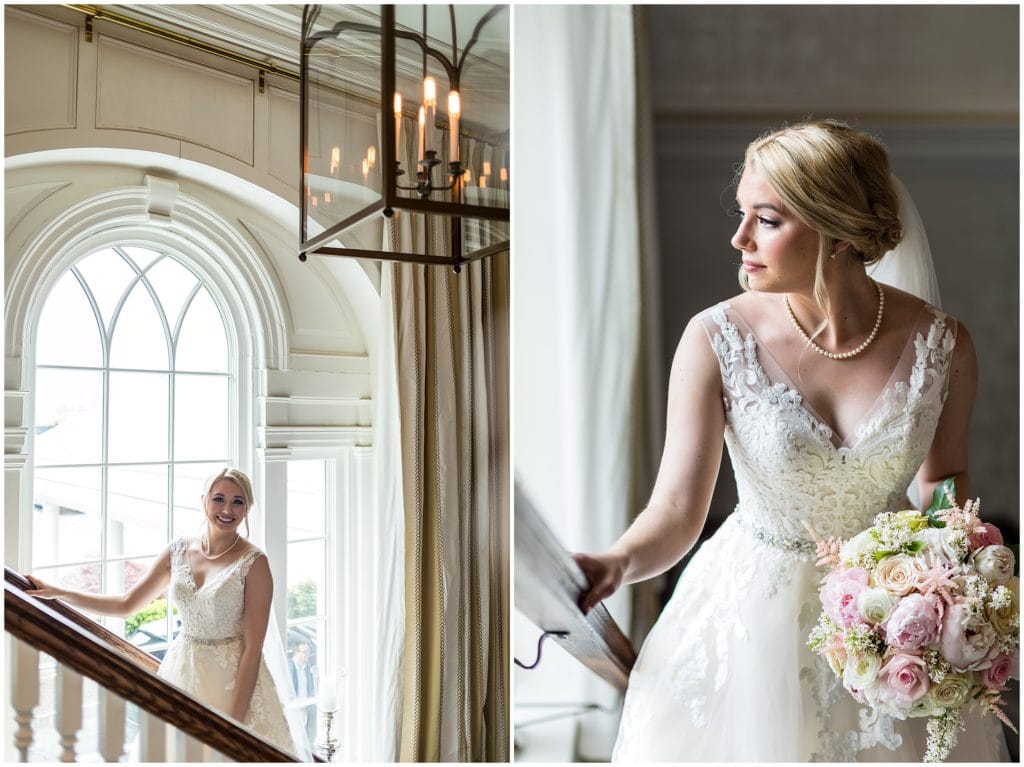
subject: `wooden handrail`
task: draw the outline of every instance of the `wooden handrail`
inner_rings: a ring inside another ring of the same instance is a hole
[[[132,659],[137,663],[155,673],[159,667],[160,663],[159,659],[135,646],[126,640],[62,601],[58,600],[48,600],[47,605],[53,610],[108,644],[118,651]],[[5,582],[22,591],[33,588],[32,584],[21,574],[5,565]]]
[[[22,593],[30,585],[22,577],[12,578],[5,567],[5,629],[16,637],[122,697],[231,759],[242,762],[294,762],[299,760],[214,709],[196,700],[155,674],[150,668],[123,654],[119,644],[100,637],[103,628],[79,613],[81,620],[63,614],[72,608],[55,601],[41,600]]]
[[[515,534],[516,564],[515,573],[516,607],[543,631],[568,631],[568,636],[554,638],[562,647],[598,675],[620,690],[625,690],[636,656],[631,643],[601,603],[584,616],[578,606],[579,599],[587,585],[587,579],[573,559],[555,537],[517,483],[515,489]]]

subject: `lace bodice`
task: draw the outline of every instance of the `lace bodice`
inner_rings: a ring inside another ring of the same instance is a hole
[[[752,330],[726,302],[700,315],[721,366],[726,414],[726,443],[732,460],[739,498],[738,517],[744,527],[782,547],[809,548],[805,522],[820,536],[851,537],[870,525],[876,513],[907,507],[906,492],[931,445],[947,391],[948,373],[955,337],[945,315],[929,305],[920,315],[904,353],[883,392],[846,444],[839,443],[832,431],[805,403],[796,389],[766,352],[760,348]],[[778,380],[772,381],[764,370],[767,363]]]
[[[187,554],[187,540],[179,537],[170,544],[171,566],[170,594],[180,613],[183,634],[195,640],[206,641],[235,639],[242,636],[245,577],[253,563],[263,553],[254,547],[238,560],[208,577],[201,587],[197,588]]]

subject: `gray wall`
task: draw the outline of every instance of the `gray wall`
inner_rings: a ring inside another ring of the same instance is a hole
[[[725,215],[733,200],[732,175],[747,143],[765,130],[808,117],[836,116],[878,135],[889,148],[895,170],[915,198],[928,231],[946,311],[965,322],[978,347],[980,382],[971,435],[972,490],[983,497],[985,515],[1016,529],[1019,491],[1018,256],[1018,8],[1014,6],[652,6],[644,9],[645,57],[649,69],[655,144],[662,346],[665,371],[687,318],[708,305],[739,292],[736,276],[739,257],[729,244],[735,220]],[[712,505],[712,521],[722,519],[736,503],[727,461]]]

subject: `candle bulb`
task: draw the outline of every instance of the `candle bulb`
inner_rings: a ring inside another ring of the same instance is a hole
[[[368,149],[367,157],[368,163],[370,168],[374,167],[376,162],[376,147],[371,145]]]
[[[425,139],[424,150],[429,151],[434,150],[434,143],[433,130],[435,122],[436,100],[436,81],[432,76],[428,76],[424,79],[423,88],[423,93],[424,99],[423,104],[425,111]]]
[[[362,172],[363,182],[365,186],[368,180],[369,168],[369,162],[367,158],[362,159]]]
[[[332,712],[337,709],[337,687],[334,678],[321,677],[319,695],[319,706],[322,711]]]
[[[418,140],[418,159],[425,159],[424,149],[425,151],[425,110],[423,106],[420,106],[418,118],[419,133]]]
[[[458,91],[451,90],[448,97],[449,121],[450,145],[449,158],[450,162],[458,162],[460,159],[459,142],[459,124],[461,112],[461,98]]]
[[[501,181],[507,183],[508,179],[508,169],[503,167],[499,169],[499,177]]]
[[[400,93],[396,91],[394,95],[395,136],[395,160],[400,162],[401,152],[400,143],[402,115],[402,98]]]
[[[487,160],[483,161],[482,174],[486,176],[491,176],[491,163]]]
[[[340,166],[340,147],[334,146],[331,150],[331,155],[330,172],[333,174]]]

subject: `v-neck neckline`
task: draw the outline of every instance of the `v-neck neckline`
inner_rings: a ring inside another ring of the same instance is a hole
[[[755,349],[758,354],[762,352],[771,360],[775,368],[784,380],[777,382],[770,378],[756,355],[753,361],[757,366],[757,372],[770,384],[781,384],[798,397],[799,401],[795,404],[820,428],[829,432],[828,442],[836,452],[853,450],[860,442],[863,437],[862,431],[872,420],[884,403],[886,394],[899,382],[897,378],[904,366],[904,361],[910,349],[914,348],[922,313],[926,312],[929,305],[925,304],[915,318],[910,331],[892,371],[881,389],[847,435],[842,435],[817,410],[795,383],[785,368],[772,353],[765,343],[761,342],[751,325],[734,308],[729,307],[735,317],[740,320],[754,341]]]
[[[183,552],[189,578],[193,587],[194,592],[197,593],[203,590],[212,582],[214,582],[233,567],[242,561],[247,554],[243,553],[239,558],[212,573],[208,574],[201,585],[197,582],[194,570],[192,565],[188,542],[186,540]]]

